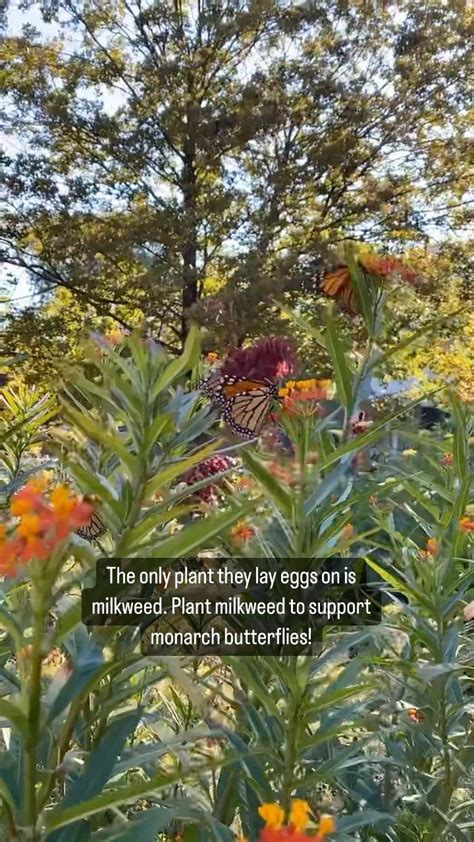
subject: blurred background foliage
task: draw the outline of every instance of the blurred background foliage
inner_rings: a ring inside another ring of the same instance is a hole
[[[29,355],[20,368],[31,384],[52,379],[58,357],[79,355],[78,340],[89,329],[129,329],[140,323],[173,353],[182,349],[191,315],[208,328],[204,350],[222,351],[265,333],[283,333],[286,325],[274,300],[299,304],[301,284],[316,273],[346,241],[398,253],[425,275],[427,282],[418,293],[393,292],[388,339],[393,342],[406,327],[421,327],[435,315],[464,310],[404,360],[404,374],[431,368],[442,379],[453,377],[464,397],[472,396],[473,287],[470,104],[469,70],[472,66],[473,10],[465,1],[372,3],[338,1],[291,4],[262,0],[222,2],[38,2],[26,0],[21,6],[6,4],[2,52],[5,99],[3,120],[6,205],[0,236],[8,281],[22,280],[3,328],[10,353]],[[324,360],[314,347],[305,349],[313,371],[324,375]],[[355,343],[363,342],[357,324],[341,319]],[[319,304],[314,297],[305,304],[319,321]],[[29,301],[21,292],[27,280],[35,297]]]

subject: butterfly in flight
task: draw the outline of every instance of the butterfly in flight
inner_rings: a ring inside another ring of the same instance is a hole
[[[259,435],[267,419],[273,403],[278,397],[278,388],[276,383],[269,379],[240,378],[233,376],[221,375],[218,370],[212,374],[202,383],[201,388],[204,394],[221,407],[223,419],[232,431],[243,438],[253,438]]]

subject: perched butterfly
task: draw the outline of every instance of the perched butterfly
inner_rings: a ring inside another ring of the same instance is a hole
[[[107,531],[106,527],[98,514],[95,511],[91,516],[88,524],[80,527],[76,530],[76,534],[80,537],[85,539],[90,542],[94,542],[104,535]]]
[[[313,286],[313,291],[320,292],[324,294],[337,299],[341,307],[351,315],[358,315],[359,311],[355,289],[353,285],[349,267],[346,265],[340,265],[330,270],[324,270],[318,274]]]
[[[259,434],[268,416],[274,400],[278,399],[278,387],[271,379],[264,379],[240,378],[232,376],[222,376],[219,372],[214,372],[201,386],[203,393],[221,406],[223,418],[232,431],[243,438],[252,438]]]
[[[80,537],[92,543],[100,538],[108,531],[106,527],[98,514],[94,511],[90,517],[89,522],[76,530],[76,534]],[[79,488],[66,470],[62,467],[58,469],[57,477],[59,482],[72,487],[79,493]],[[85,495],[83,500],[95,506],[98,500],[96,496],[89,496]]]
[[[346,263],[340,263],[332,269],[324,270],[318,274],[311,286],[313,292],[321,292],[329,297],[336,298],[341,307],[351,315],[358,315],[360,311],[358,304],[356,290],[349,267]],[[357,259],[357,267],[360,273],[368,280],[369,276],[381,278],[391,277],[397,275],[405,281],[413,284],[418,276],[414,270],[404,264],[399,258],[372,254],[367,254]]]

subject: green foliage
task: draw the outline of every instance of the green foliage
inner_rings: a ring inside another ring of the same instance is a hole
[[[198,751],[184,772],[178,758],[211,735],[206,727],[176,742],[177,753],[173,761],[173,741],[160,740],[153,752],[125,746],[137,730],[145,734],[152,725],[165,720],[166,706],[150,718],[143,705],[156,697],[157,687],[168,687],[169,676],[192,687],[189,677],[175,665],[155,664],[137,654],[138,636],[120,628],[90,636],[80,621],[80,585],[95,578],[95,554],[82,540],[75,538],[46,564],[33,562],[28,570],[30,580],[3,581],[0,623],[4,633],[0,645],[5,697],[0,700],[0,714],[9,727],[10,754],[3,753],[1,771],[4,822],[10,833],[28,838],[63,839],[63,832],[87,839],[97,827],[96,814],[127,817],[126,805],[163,792],[157,828],[190,811],[180,812],[177,804],[167,805],[167,799],[175,787],[209,773],[213,763]],[[232,503],[227,513],[186,525],[184,516],[190,507],[177,505],[183,494],[169,488],[187,469],[215,450],[219,442],[203,448],[195,443],[209,423],[209,411],[200,409],[177,388],[178,380],[195,365],[198,332],[191,330],[182,357],[171,362],[155,344],[134,336],[118,353],[104,343],[88,352],[97,374],[91,380],[77,372],[64,396],[65,413],[79,433],[85,433],[96,459],[109,470],[100,474],[79,447],[71,452],[69,467],[83,491],[101,496],[100,512],[110,529],[110,555],[178,557],[205,547],[246,512],[244,507]],[[51,680],[46,677],[43,659],[60,646],[68,661]],[[203,816],[197,804],[191,812],[194,818]],[[14,652],[18,674],[8,660]],[[77,409],[79,396],[86,402],[81,412]]]
[[[37,388],[28,388],[21,382],[4,389],[0,394],[0,440],[1,444],[0,473],[0,496],[2,508],[6,505],[12,493],[24,484],[27,478],[38,470],[38,465],[27,466],[27,457],[38,449],[44,428],[57,412],[57,402],[53,396],[43,393]]]
[[[468,220],[468,73],[472,16],[464,3],[398,4],[397,15],[388,7],[340,0],[289,7],[274,1],[245,3],[109,3],[68,0],[59,3],[27,2],[34,14],[47,20],[50,28],[41,32],[28,25],[3,39],[4,86],[9,98],[9,129],[21,138],[20,150],[6,156],[6,185],[10,201],[3,236],[6,263],[28,272],[40,289],[53,296],[58,288],[71,294],[73,306],[62,296],[46,301],[35,330],[35,307],[12,320],[9,336],[35,356],[35,369],[48,373],[43,361],[51,352],[51,338],[65,350],[93,317],[134,327],[141,318],[170,351],[180,350],[193,312],[209,328],[209,348],[235,345],[263,329],[281,333],[281,322],[270,302],[276,292],[293,298],[302,281],[311,279],[333,248],[350,238],[400,250],[423,245],[435,233],[463,228]],[[444,273],[437,271],[436,287],[444,281]]]

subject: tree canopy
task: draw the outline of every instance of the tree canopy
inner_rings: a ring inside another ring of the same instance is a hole
[[[143,0],[62,0],[40,3],[26,1],[23,7],[40,11],[49,28],[25,25],[21,33],[7,34],[3,43],[4,118],[9,131],[19,138],[18,151],[5,155],[7,207],[2,226],[3,257],[7,264],[22,268],[49,297],[61,288],[72,295],[75,316],[111,318],[126,327],[144,319],[150,331],[172,351],[181,349],[191,316],[199,318],[211,331],[212,343],[237,344],[279,319],[272,303],[275,296],[297,294],[303,280],[313,277],[332,250],[351,239],[400,252],[427,248],[435,232],[442,240],[469,223],[469,112],[473,19],[464,2],[361,3],[356,0],[316,0],[299,4],[261,0],[147,2]],[[19,328],[36,315],[34,311],[20,317]]]

